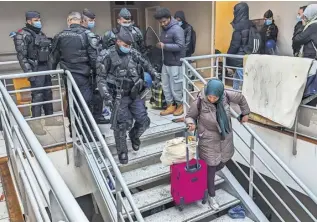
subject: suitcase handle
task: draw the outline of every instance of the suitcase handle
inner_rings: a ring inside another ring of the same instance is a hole
[[[198,133],[197,129],[195,129],[194,134],[196,138],[196,155],[195,153],[196,164],[190,166],[189,163],[189,146],[188,135],[189,137],[188,128],[189,130],[188,126],[185,131],[186,145],[186,171],[193,173],[199,170],[200,170],[201,166],[199,163],[198,158],[199,154],[198,156]]]

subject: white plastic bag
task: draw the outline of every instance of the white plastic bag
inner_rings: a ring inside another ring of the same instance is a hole
[[[186,141],[185,137],[178,137],[171,140],[167,141],[166,142],[161,156],[160,159],[163,165],[169,166],[173,164],[181,163],[186,161]],[[196,141],[190,141],[189,144],[189,160],[195,158],[196,150]]]

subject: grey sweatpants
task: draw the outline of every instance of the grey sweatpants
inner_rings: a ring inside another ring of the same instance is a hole
[[[181,72],[181,66],[167,66],[163,65],[162,69],[162,73],[161,77],[162,81],[162,87],[165,97],[167,104],[170,104],[174,102],[178,104],[182,104],[183,94],[183,76]]]

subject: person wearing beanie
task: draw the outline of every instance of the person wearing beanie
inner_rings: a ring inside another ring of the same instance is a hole
[[[231,122],[230,105],[232,103],[239,105],[241,112],[239,120],[242,122],[247,122],[250,109],[245,98],[241,93],[225,90],[222,81],[216,78],[212,78],[203,89],[202,89],[197,98],[191,105],[185,118],[185,122],[190,131],[194,131],[196,127],[200,136],[199,141],[199,155],[201,159],[205,161],[208,167],[207,170],[207,178],[209,198],[208,202],[211,208],[215,210],[219,209],[219,205],[215,197],[215,179],[216,171],[220,171],[234,155],[233,135]]]
[[[185,15],[183,11],[177,11],[174,16],[174,18],[178,21],[179,25],[183,28],[185,37],[186,57],[192,57],[190,56],[194,53],[195,47],[195,43],[196,39],[193,39],[195,32],[194,34],[193,28],[186,20]]]
[[[25,27],[17,31],[13,37],[18,60],[23,71],[26,72],[33,72],[49,70],[48,63],[48,58],[50,51],[51,41],[42,31],[42,26],[40,13],[36,11],[27,11],[25,14],[26,22]],[[32,103],[36,103],[53,100],[51,89],[45,89],[43,90],[38,90],[32,91]],[[45,76],[35,76],[28,79],[30,82],[31,88],[36,88],[40,87],[51,86],[52,84],[50,74]],[[46,116],[53,115],[53,106],[51,102],[46,104],[33,106],[31,108],[32,118],[40,117],[42,114],[42,107]],[[45,135],[46,131],[44,130],[40,120],[30,121],[30,127],[36,135]],[[64,124],[52,117],[44,119],[46,126],[60,126]]]
[[[143,35],[140,29],[134,25],[132,25],[132,16],[130,12],[127,8],[122,8],[119,13],[118,15],[117,22],[117,26],[115,27],[111,30],[110,31],[106,31],[102,40],[102,43],[103,49],[107,49],[116,44],[116,35],[121,31],[119,30],[124,29],[128,31],[133,37],[132,47],[139,51],[140,52],[144,55],[145,55],[146,51]]]
[[[163,50],[164,60],[162,70],[162,87],[167,105],[166,109],[159,114],[162,116],[170,115],[172,114],[175,116],[180,116],[184,113],[183,104],[183,81],[182,68],[181,70],[182,63],[180,59],[185,57],[186,50],[185,45],[185,38],[184,31],[179,25],[178,21],[171,16],[169,9],[160,7],[156,11],[154,17],[159,23],[162,28],[162,30],[159,43],[157,43],[156,47]]]
[[[275,54],[274,51],[275,51],[275,47],[272,49],[271,45],[272,39],[275,46],[277,41],[278,35],[278,28],[274,21],[273,16],[273,12],[270,10],[269,10],[264,13],[264,21],[265,19],[264,25],[261,30],[260,32],[262,37],[262,43],[263,41],[261,52],[261,54]]]
[[[111,128],[114,132],[115,143],[119,160],[121,164],[128,164],[128,150],[126,137],[129,130],[129,137],[131,141],[133,150],[138,151],[141,145],[140,136],[150,127],[150,122],[144,100],[140,96],[146,88],[144,72],[147,72],[151,75],[152,79],[159,80],[159,75],[156,71],[146,59],[144,59],[140,52],[133,48],[133,39],[129,31],[130,30],[122,29],[116,36],[116,43],[108,49],[102,50],[97,60],[97,79],[98,87],[102,97],[105,101],[105,105],[111,108],[112,117]],[[116,114],[116,118],[112,116]]]

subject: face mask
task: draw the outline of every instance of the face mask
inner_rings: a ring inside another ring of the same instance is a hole
[[[297,15],[297,18],[296,18],[298,22],[302,21],[302,19],[300,15]]]
[[[37,21],[33,23],[33,26],[37,28],[41,29],[42,27],[41,21]]]
[[[177,23],[181,26],[184,24],[182,23],[184,22],[180,21]]]
[[[93,21],[89,22],[88,23],[88,27],[89,29],[93,29],[95,26],[95,22]]]
[[[271,25],[272,24],[272,20],[268,19],[265,21],[266,26],[267,25]]]
[[[122,23],[121,26],[126,27],[128,27],[132,24],[130,23]]]
[[[121,52],[126,53],[126,54],[130,52],[130,48],[125,48],[127,47],[120,46],[119,49],[120,47]]]

